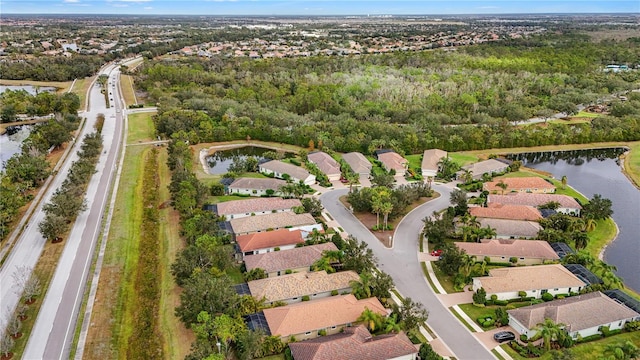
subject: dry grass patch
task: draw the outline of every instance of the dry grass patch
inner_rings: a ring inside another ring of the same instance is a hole
[[[133,86],[133,78],[129,75],[120,75],[121,81],[121,88],[124,99],[127,106],[133,104],[137,104],[137,100],[135,94]]]
[[[14,80],[0,79],[0,85],[17,86],[31,86],[50,87],[54,87],[58,88],[57,92],[60,93],[66,91],[72,85],[72,81],[63,82],[49,81],[42,81],[20,80]]]

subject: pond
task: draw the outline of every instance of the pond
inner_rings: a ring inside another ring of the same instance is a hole
[[[7,90],[17,91],[18,90],[26,90],[29,94],[34,95],[38,92],[56,92],[59,88],[48,86],[42,86],[38,87],[30,85],[0,85],[0,94]]]
[[[595,193],[612,200],[613,218],[619,229],[618,237],[606,249],[604,255],[604,261],[617,267],[617,274],[623,279],[626,286],[640,293],[640,192],[623,173],[619,163],[619,155],[625,152],[624,148],[526,153],[513,155],[509,158],[521,160],[525,166],[551,173],[555,178],[559,179],[563,176],[567,176],[568,184],[587,197],[591,199]]]
[[[21,126],[12,127],[11,131],[8,130],[4,135],[0,135],[0,170],[3,170],[5,162],[9,159],[15,154],[20,152],[22,143],[29,135],[31,131],[32,126],[25,125]]]
[[[245,160],[249,157],[257,157],[260,162],[266,159],[262,156],[266,152],[274,152],[275,150],[266,148],[251,146],[244,146],[230,149],[220,150],[206,157],[206,162],[208,167],[208,171],[210,174],[219,175],[227,173],[229,167],[235,159]],[[290,158],[295,157],[295,153],[285,152],[284,154],[284,158]]]

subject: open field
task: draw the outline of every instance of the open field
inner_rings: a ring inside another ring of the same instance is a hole
[[[50,87],[54,87],[58,88],[58,93],[64,92],[68,90],[72,83],[72,81],[63,82],[49,81],[41,81],[19,80],[14,80],[0,79],[0,85],[19,86],[29,85],[33,86]]]
[[[137,103],[133,87],[133,78],[129,75],[120,75],[121,79],[121,88],[122,92],[125,102],[126,106],[132,105]]]
[[[127,139],[127,144],[133,144],[150,141],[154,141],[154,132],[155,134],[154,125],[152,119],[153,113],[148,113],[136,113],[128,115],[129,123],[129,127]]]
[[[161,333],[165,336],[164,353],[167,359],[182,359],[190,352],[190,344],[195,341],[192,331],[186,329],[180,319],[175,316],[174,309],[180,304],[180,290],[175,283],[169,267],[176,257],[177,253],[183,249],[184,245],[179,233],[179,213],[169,206],[161,206],[160,215],[160,225],[159,234],[161,247],[160,268],[161,274],[160,325]],[[162,147],[159,151],[158,161],[159,165],[158,173],[160,182],[160,203],[165,204],[171,199],[168,187],[171,180],[171,175],[167,163],[168,154],[166,148]]]
[[[79,97],[80,101],[80,111],[86,110],[86,95],[95,78],[95,76],[86,78],[78,79],[71,90],[74,93]]]

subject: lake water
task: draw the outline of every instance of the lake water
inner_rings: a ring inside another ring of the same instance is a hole
[[[592,198],[595,193],[612,200],[613,218],[619,229],[619,234],[616,240],[609,244],[604,253],[604,261],[617,267],[617,274],[623,279],[626,286],[640,293],[640,192],[622,172],[617,157],[626,150],[618,148],[616,149],[601,149],[568,151],[528,153],[514,155],[513,158],[521,160],[525,166],[549,172],[558,179],[566,175],[570,185],[588,198]]]
[[[233,162],[235,158],[245,159],[252,156],[257,157],[259,161],[265,159],[261,156],[266,152],[275,150],[260,147],[248,146],[224,150],[220,150],[209,156],[206,159],[208,167],[208,171],[210,174],[219,175],[227,173],[229,167]],[[294,157],[294,153],[284,153],[284,157],[287,158]]]
[[[37,86],[25,85],[0,85],[0,93],[2,93],[7,90],[17,91],[18,90],[24,90],[33,95],[37,94],[36,93],[36,89],[39,92],[55,92],[59,89],[55,87],[42,86],[37,88],[35,87]]]
[[[6,134],[0,136],[0,170],[4,169],[4,163],[9,159],[15,154],[21,152],[21,147],[23,140],[29,136],[32,126],[20,126],[18,130],[14,133],[10,135]]]

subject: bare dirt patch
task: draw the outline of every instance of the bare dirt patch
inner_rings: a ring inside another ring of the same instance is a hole
[[[376,214],[364,212],[353,212],[354,215],[385,247],[390,248],[392,245],[392,240],[395,230],[373,231],[371,229],[378,224],[383,225],[383,218],[382,214],[377,220]],[[426,198],[422,198],[408,206],[403,214],[387,222],[394,230],[405,215],[415,208],[440,196],[436,192],[433,197]],[[347,200],[347,196],[341,196],[340,200],[346,208],[350,208],[350,205]]]

